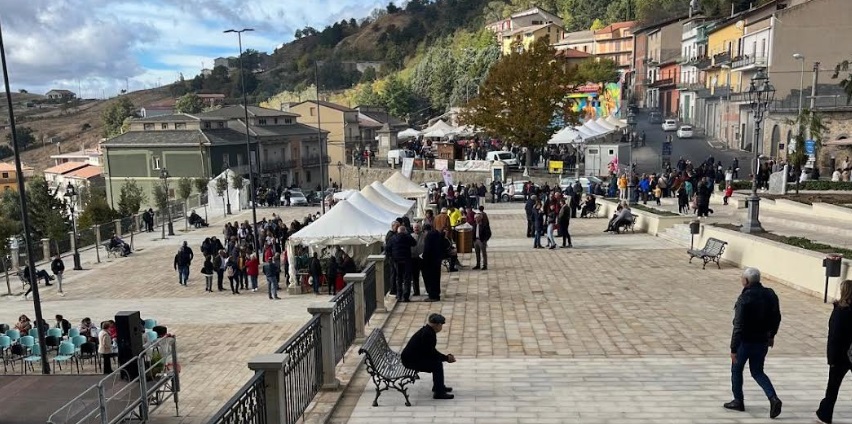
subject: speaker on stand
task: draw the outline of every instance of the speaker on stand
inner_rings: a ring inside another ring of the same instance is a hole
[[[115,320],[117,331],[118,364],[119,368],[143,352],[143,325],[139,311],[121,311],[115,314]],[[138,377],[139,372],[138,367],[132,365],[125,368],[122,373],[122,377],[129,381]]]

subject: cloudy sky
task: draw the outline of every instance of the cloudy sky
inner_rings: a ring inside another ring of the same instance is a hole
[[[236,35],[221,33],[225,29],[251,27],[256,31],[243,36],[243,47],[271,53],[281,43],[292,40],[295,29],[309,25],[320,29],[329,23],[351,18],[359,19],[388,2],[374,0],[49,0],[0,0],[0,16],[13,91],[24,89],[42,94],[51,88],[66,88],[87,98],[113,95],[128,83],[132,91],[174,81],[181,71],[188,79],[198,74],[203,65],[211,68],[214,57],[235,56],[238,50]]]

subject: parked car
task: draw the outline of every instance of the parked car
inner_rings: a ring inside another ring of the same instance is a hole
[[[662,118],[662,114],[658,111],[651,111],[649,114],[649,123],[652,124],[660,124],[663,122]]]
[[[487,152],[485,160],[490,161],[494,161],[499,160],[504,162],[511,168],[518,168],[520,163],[518,159],[514,153],[506,151],[491,151]]]
[[[524,181],[514,181],[512,184],[511,182],[513,194],[510,198],[509,191],[510,193],[510,184],[504,184],[503,188],[503,192],[501,196],[501,201],[505,202],[514,201],[524,201],[523,187],[528,181],[522,180]],[[490,197],[490,190],[487,196]],[[532,187],[538,187],[536,184]]]
[[[676,131],[678,128],[677,124],[677,120],[673,119],[666,119],[662,124],[662,130],[666,132],[672,131]]]
[[[587,193],[589,192],[589,184],[592,183],[599,184],[604,189],[604,182],[597,177],[593,176],[585,176],[580,178],[580,183],[584,192]],[[560,181],[559,185],[561,190],[566,190],[569,186],[573,186],[576,180],[573,176],[568,177],[563,177]]]
[[[309,204],[307,199],[305,195],[300,190],[296,189],[290,189],[290,206],[308,206]],[[283,205],[286,200],[282,191],[282,195],[280,196],[280,200]]]
[[[415,158],[416,156],[415,152],[411,150],[401,149],[389,150],[387,159],[389,164],[397,165],[401,165],[403,161],[403,158]]]
[[[677,137],[680,139],[685,139],[692,138],[693,136],[693,127],[688,125],[682,125],[677,131]]]

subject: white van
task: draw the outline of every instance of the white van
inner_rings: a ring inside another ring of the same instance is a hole
[[[517,168],[519,166],[519,162],[516,156],[512,152],[504,151],[488,151],[485,160],[488,161],[493,161],[500,160],[506,163],[509,167],[513,168]]]
[[[415,158],[415,152],[411,150],[399,149],[394,150],[389,150],[388,153],[387,160],[389,165],[396,165],[398,166],[402,164],[404,158]]]

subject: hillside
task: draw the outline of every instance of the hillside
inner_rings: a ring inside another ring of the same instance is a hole
[[[101,113],[113,99],[103,101],[99,100],[82,101],[79,105],[64,110],[60,107],[28,108],[19,104],[14,105],[19,129],[25,127],[34,130],[36,142],[22,153],[23,162],[39,171],[53,165],[49,156],[59,152],[59,147],[54,143],[50,143],[51,137],[60,142],[62,152],[76,151],[84,148],[94,148],[102,137],[103,127]],[[167,99],[172,97],[169,87],[161,87],[154,89],[137,91],[126,94],[137,108],[146,104]],[[6,123],[8,111],[5,106],[5,97],[2,96],[3,106],[0,110],[0,122]],[[8,145],[6,138],[9,130],[0,130],[0,144]],[[13,103],[18,101],[17,93],[13,93]],[[83,129],[87,123],[89,128]]]

